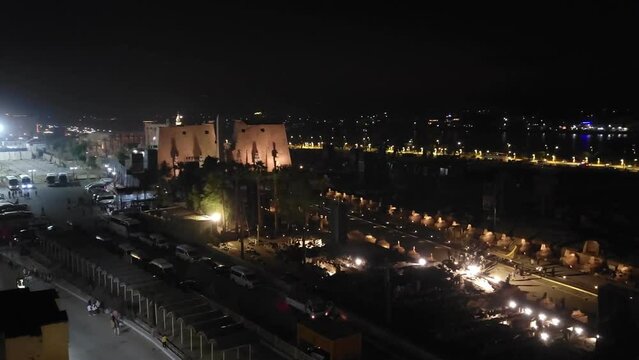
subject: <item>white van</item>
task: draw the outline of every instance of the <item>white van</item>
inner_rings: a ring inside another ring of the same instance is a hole
[[[67,173],[59,173],[58,176],[58,183],[63,186],[66,186],[68,183],[68,177]]]
[[[33,186],[31,178],[27,175],[25,174],[21,174],[20,177],[21,188],[26,189],[31,189]]]
[[[47,173],[46,176],[46,181],[49,186],[53,185],[55,184],[57,179],[57,175],[54,173]]]
[[[197,249],[192,246],[184,244],[176,245],[175,252],[177,258],[178,258],[192,263],[201,259],[202,259],[202,255]]]
[[[240,265],[236,265],[231,267],[230,272],[230,277],[236,284],[252,289],[256,286],[259,282],[255,273],[251,270],[246,267]]]
[[[13,176],[8,176],[6,177],[7,181],[7,186],[9,190],[19,190],[20,188],[20,182],[17,177]]]

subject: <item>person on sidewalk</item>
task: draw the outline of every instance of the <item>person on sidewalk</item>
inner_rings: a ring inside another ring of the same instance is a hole
[[[114,334],[119,336],[120,334],[120,327],[118,319],[113,315],[111,315],[111,323],[113,331]]]
[[[164,333],[161,337],[161,341],[163,348],[168,348],[168,339],[166,335]]]

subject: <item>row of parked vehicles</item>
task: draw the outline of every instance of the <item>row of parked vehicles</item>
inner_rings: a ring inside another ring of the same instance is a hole
[[[204,263],[219,275],[228,276],[237,284],[252,289],[260,282],[254,271],[244,266],[230,266],[207,256],[196,247],[188,244],[180,244],[173,246],[164,235],[157,233],[148,233],[139,231],[140,225],[139,220],[121,214],[109,216],[109,229],[113,232],[132,241],[117,244],[109,243],[111,239],[104,235],[95,236],[97,240],[115,249],[120,253],[129,257],[129,261],[141,264],[156,276],[173,281],[175,276],[175,265],[163,258],[154,258],[134,243],[144,244],[150,247],[169,251],[173,250],[176,259],[190,263]]]
[[[31,177],[25,174],[17,176],[7,176],[6,178],[7,182],[7,186],[9,190],[24,190],[33,188],[33,185]]]
[[[53,186],[67,186],[69,183],[69,178],[67,173],[62,172],[60,173],[47,173],[46,176],[45,180],[48,186],[52,187]]]
[[[27,204],[17,204],[13,202],[5,200],[0,200],[0,222],[4,223],[8,222],[12,222],[18,220],[28,220],[33,218],[34,214],[30,211]]]

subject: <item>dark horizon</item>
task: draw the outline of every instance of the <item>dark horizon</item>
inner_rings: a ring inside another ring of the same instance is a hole
[[[320,116],[344,116],[386,111],[398,114],[419,114],[469,108],[494,108],[517,112],[559,112],[610,107],[627,108],[635,104],[632,89],[638,77],[632,46],[636,41],[632,26],[638,12],[635,3],[600,4],[594,0],[569,4],[537,4],[525,8],[521,4],[441,5],[418,8],[364,4],[350,7],[323,5],[310,8],[287,4],[249,6],[242,2],[195,9],[133,5],[120,8],[110,5],[95,10],[86,4],[46,4],[34,9],[14,4],[0,26],[0,111],[69,117],[87,114],[116,115],[124,119],[146,118],[154,114],[181,111],[247,114],[259,110],[275,114],[308,113]]]

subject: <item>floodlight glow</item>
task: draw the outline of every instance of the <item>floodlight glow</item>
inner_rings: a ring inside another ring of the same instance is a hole
[[[574,330],[574,332],[578,335],[582,335],[583,331],[583,328],[579,327],[575,327]]]
[[[363,264],[363,260],[361,258],[357,258],[355,259],[355,263],[357,266],[361,266]]]
[[[421,266],[425,266],[427,262],[426,259],[422,258],[421,257],[418,261],[419,265]]]
[[[542,341],[548,341],[549,339],[549,334],[545,332],[541,332],[543,333],[540,333],[540,337]]]
[[[210,215],[209,216],[210,220],[217,223],[218,222],[221,220],[221,213],[217,212],[215,212]]]
[[[532,313],[532,309],[531,309],[527,307],[528,308],[526,308],[523,310],[526,315],[531,315]]]
[[[558,326],[560,322],[561,321],[557,318],[553,318],[552,317],[551,322],[554,326]]]
[[[547,318],[547,317],[544,313],[540,313],[538,317],[541,321],[545,321]]]
[[[476,265],[470,265],[467,267],[467,271],[468,275],[474,276],[478,275],[480,271],[480,267]]]
[[[509,308],[514,309],[517,307],[517,303],[515,301],[511,300],[510,300],[508,304]]]

